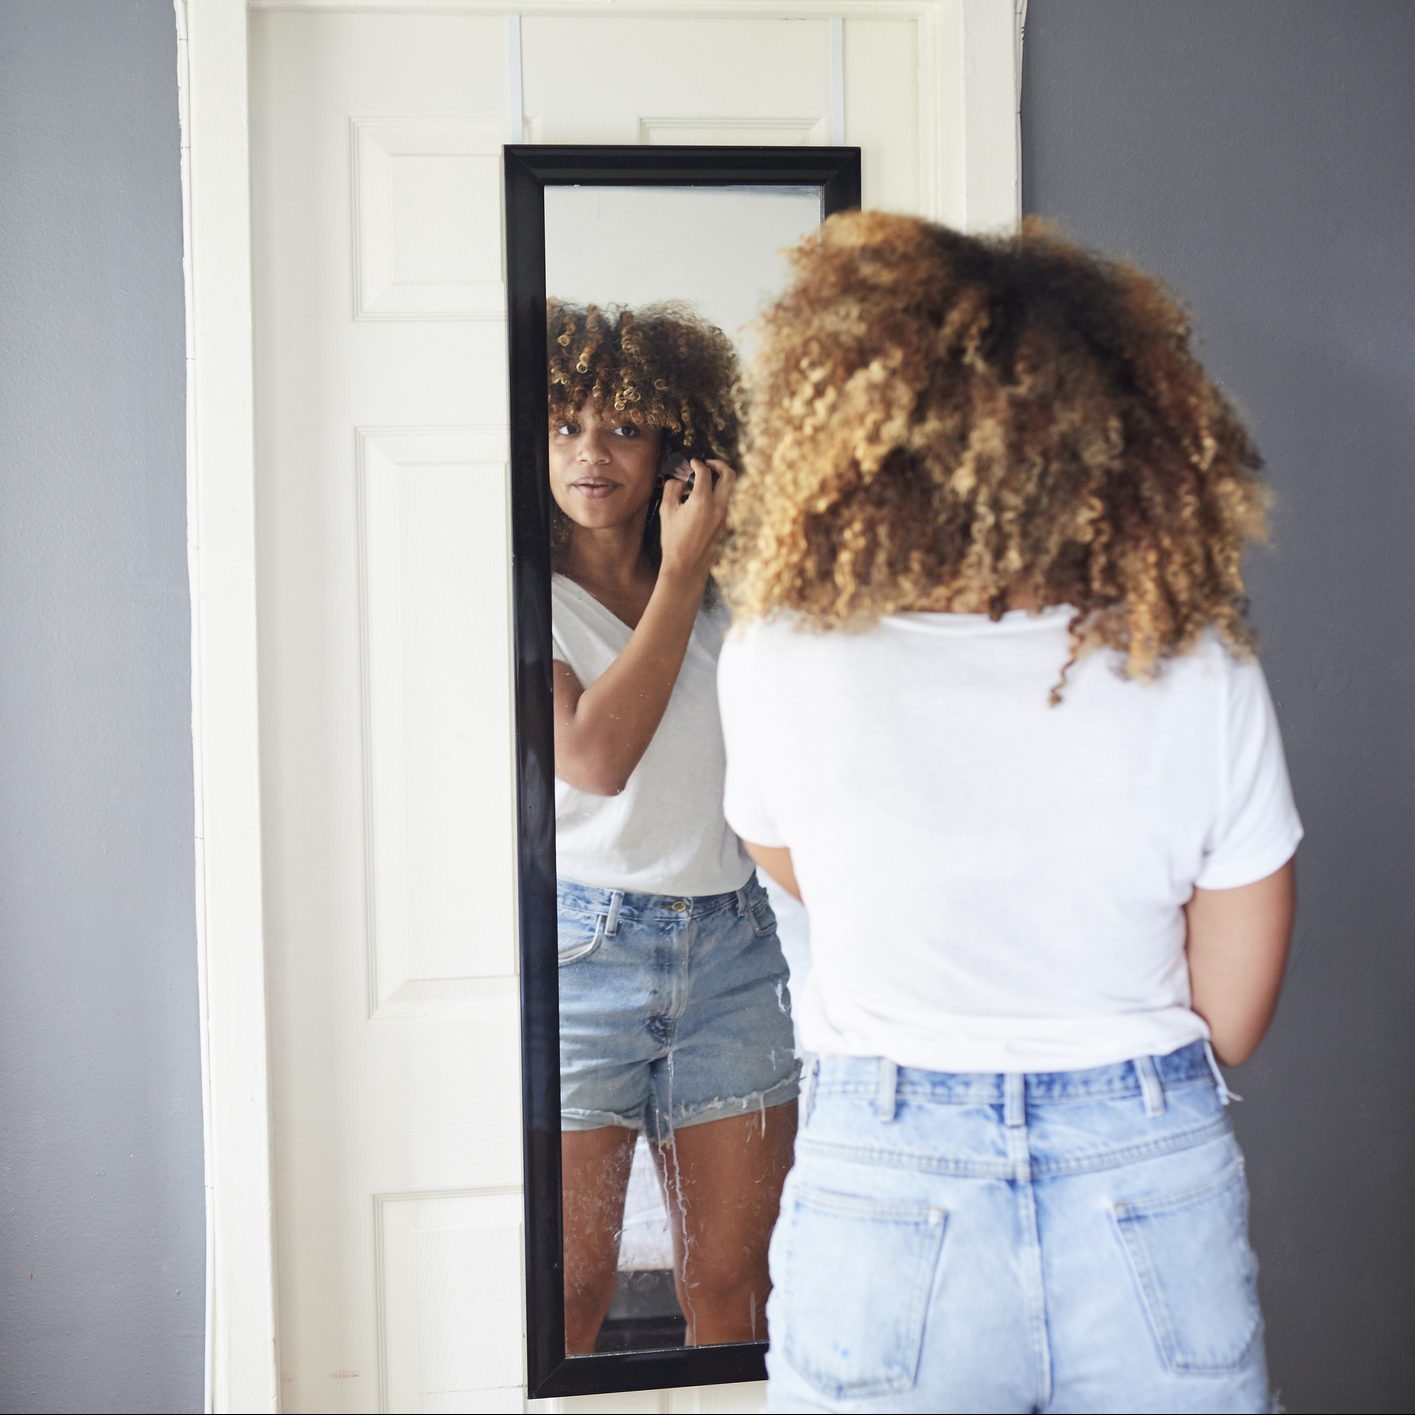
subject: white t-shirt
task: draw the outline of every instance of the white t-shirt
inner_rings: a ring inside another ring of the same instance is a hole
[[[557,777],[555,784],[557,877],[585,884],[628,891],[692,897],[729,892],[747,883],[753,864],[722,814],[725,762],[715,683],[717,662],[728,620],[720,606],[700,610],[664,718],[622,792],[613,797],[582,792]],[[633,630],[577,583],[559,574],[552,576],[552,638],[555,658],[567,664],[586,689],[600,677],[629,644]]]
[[[1085,1068],[1175,1049],[1208,1034],[1190,1005],[1183,908],[1195,885],[1216,890],[1258,881],[1290,859],[1301,835],[1270,698],[1259,666],[1235,661],[1212,634],[1148,685],[1117,676],[1113,654],[1093,652],[1070,671],[1062,705],[1050,708],[1047,695],[1067,657],[1067,608],[990,620],[980,615],[912,614],[889,617],[865,632],[795,630],[788,622],[750,623],[728,638],[718,671],[727,756],[726,817],[748,842],[789,847],[811,920],[812,972],[798,1007],[802,1041],[813,1051],[889,1057],[899,1064],[943,1071],[1037,1071]]]

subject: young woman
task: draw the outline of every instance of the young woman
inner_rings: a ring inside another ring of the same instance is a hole
[[[758,1339],[765,1333],[766,1250],[794,1140],[798,1072],[785,989],[786,972],[767,895],[722,811],[724,757],[714,675],[727,618],[710,584],[735,483],[737,365],[733,348],[723,333],[676,305],[613,313],[552,303],[548,313],[550,480],[555,507],[552,587],[567,1350],[591,1352],[612,1296],[628,1174],[638,1132],[651,1140],[672,1218],[676,1282],[691,1344]]]
[[[796,282],[770,314],[757,368],[725,585],[741,621],[720,658],[720,698],[728,752],[726,813],[754,858],[809,906],[814,966],[798,1018],[809,1051],[801,1132],[771,1251],[771,1410],[1256,1411],[1270,1409],[1243,1169],[1213,1055],[1236,1064],[1253,1052],[1275,1009],[1294,910],[1293,856],[1300,834],[1270,700],[1243,616],[1242,545],[1264,529],[1258,457],[1238,419],[1189,352],[1186,320],[1153,282],[1029,226],[1020,237],[981,241],[909,218],[857,213],[832,219],[796,253]]]

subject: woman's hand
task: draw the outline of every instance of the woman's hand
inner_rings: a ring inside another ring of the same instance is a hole
[[[726,535],[728,508],[736,480],[736,472],[724,461],[692,459],[690,465],[694,473],[692,490],[686,490],[680,481],[670,479],[665,485],[660,510],[662,561],[661,573],[695,582],[706,580],[718,558]]]

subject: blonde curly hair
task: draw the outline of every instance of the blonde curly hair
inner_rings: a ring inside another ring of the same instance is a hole
[[[1070,654],[1051,697],[1058,703],[1067,672],[1083,652],[1101,645],[1120,651],[1124,674],[1148,681],[1164,660],[1187,652],[1210,624],[1235,655],[1252,651],[1241,562],[1245,541],[1265,536],[1266,492],[1259,479],[1261,460],[1238,416],[1190,351],[1190,322],[1157,282],[1128,266],[1090,254],[1031,219],[1017,235],[980,239],[910,217],[858,212],[835,215],[793,252],[795,281],[764,317],[764,342],[752,371],[741,480],[732,508],[733,535],[718,577],[739,620],[785,612],[818,629],[868,625],[881,615],[910,610],[986,611],[996,620],[1010,607],[1072,606]]]
[[[552,299],[546,303],[549,376],[548,409],[551,418],[567,419],[587,403],[610,411],[641,427],[664,430],[672,447],[694,455],[715,455],[733,462],[737,456],[739,371],[736,349],[726,334],[682,302],[663,302],[636,310],[620,307],[579,306]]]
[[[548,408],[551,425],[571,420],[586,403],[644,429],[663,430],[666,450],[698,457],[718,457],[735,464],[739,450],[741,378],[736,349],[726,334],[682,302],[664,302],[637,309],[573,304],[552,298],[547,301]],[[562,511],[552,508],[553,559],[560,570],[571,526]],[[659,555],[658,495],[656,491],[645,527],[645,554],[657,566]]]

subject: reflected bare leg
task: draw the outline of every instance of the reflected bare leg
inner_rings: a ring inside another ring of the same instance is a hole
[[[687,1344],[698,1345],[766,1339],[764,1308],[770,1286],[766,1252],[778,1212],[782,1186],[792,1162],[797,1121],[795,1100],[760,1111],[679,1129],[668,1144],[653,1146],[672,1219],[676,1287],[687,1321]]]
[[[565,1325],[567,1355],[591,1354],[614,1292],[625,1199],[636,1136],[634,1129],[607,1127],[586,1131],[562,1131]]]

